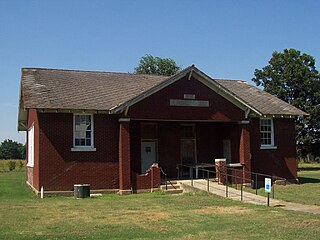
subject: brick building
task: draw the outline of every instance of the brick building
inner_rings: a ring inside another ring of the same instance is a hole
[[[213,163],[218,158],[227,158],[227,165],[248,172],[252,171],[292,179],[297,179],[297,171],[295,137],[295,117],[306,115],[306,113],[243,81],[212,79],[193,65],[172,76],[139,75],[126,73],[29,68],[22,69],[19,105],[18,131],[27,131],[27,183],[37,191],[43,186],[46,191],[72,191],[75,183],[90,183],[92,189],[125,193],[137,190],[157,188],[160,183],[160,168],[171,178],[177,177],[177,165],[195,165],[203,163]],[[182,168],[180,173],[186,177],[189,173]]]

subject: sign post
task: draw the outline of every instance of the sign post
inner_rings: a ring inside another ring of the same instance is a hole
[[[270,196],[272,184],[271,178],[265,178],[265,192],[267,192],[267,206],[271,205],[270,204]]]

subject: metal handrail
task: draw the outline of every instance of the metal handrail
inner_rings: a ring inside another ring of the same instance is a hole
[[[160,169],[161,173],[165,176],[165,180],[166,190],[168,189],[167,184],[167,175],[163,170],[161,166]]]
[[[168,174],[164,172],[161,166],[160,169],[161,173],[165,176],[165,180],[166,190],[168,190],[168,181],[169,183],[174,189],[177,189],[170,180],[168,180],[167,175]]]
[[[258,193],[258,176],[267,177],[271,178],[272,186],[272,197],[274,200],[275,192],[275,181],[277,180],[281,180],[286,181],[286,178],[280,177],[273,175],[264,174],[253,172],[248,171],[244,169],[240,170],[228,167],[225,169],[230,170],[237,172],[245,173],[249,173],[255,176],[255,180],[254,182],[255,186],[255,190],[256,196]],[[246,179],[245,177],[245,180],[249,180],[252,181],[252,179]]]
[[[256,195],[258,194],[257,191],[257,176],[270,177],[272,180],[272,197],[274,198],[275,189],[274,185],[275,179],[286,180],[286,179],[281,177],[264,174],[260,173],[252,172],[245,170],[246,169],[240,170],[226,167],[225,177],[226,193],[226,198],[228,195],[228,177],[232,177],[234,179],[241,179],[241,201],[243,198],[243,188],[242,188],[244,181],[249,180],[251,183],[252,179],[244,178],[242,173],[241,176],[239,176],[233,175],[228,173],[228,170],[230,170],[243,173],[250,173],[254,175],[255,175],[255,183]],[[180,167],[185,167],[193,170],[197,168],[199,172],[200,171],[207,172],[207,179],[209,179],[210,173],[213,173],[217,175],[217,172],[212,170],[208,170],[204,168],[200,167],[196,167],[191,165],[177,164],[177,169],[178,173],[179,173]],[[193,173],[191,176],[191,184],[193,187]],[[203,179],[205,179],[204,174],[203,175]],[[179,177],[179,175],[178,174],[178,179]]]

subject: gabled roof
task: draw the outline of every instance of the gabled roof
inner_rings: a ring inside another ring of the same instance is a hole
[[[26,121],[26,115],[22,111],[29,108],[59,110],[86,110],[105,111],[109,113],[116,113],[121,112],[132,105],[177,81],[185,76],[194,77],[204,84],[232,102],[244,110],[250,110],[259,115],[306,115],[306,113],[271,95],[243,81],[213,79],[192,65],[172,76],[145,75],[141,74],[106,72],[52,69],[40,68],[22,68],[19,107],[19,122]]]
[[[301,110],[274,96],[258,88],[251,85],[247,82],[238,80],[229,80],[215,79],[216,82],[220,84],[246,103],[252,108],[256,109],[263,115],[290,115],[295,116],[302,115],[309,115]]]

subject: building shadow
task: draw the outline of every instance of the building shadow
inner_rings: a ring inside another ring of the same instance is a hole
[[[299,178],[299,182],[300,184],[313,183],[320,183],[320,179],[316,178],[304,177],[299,177],[298,180]]]

